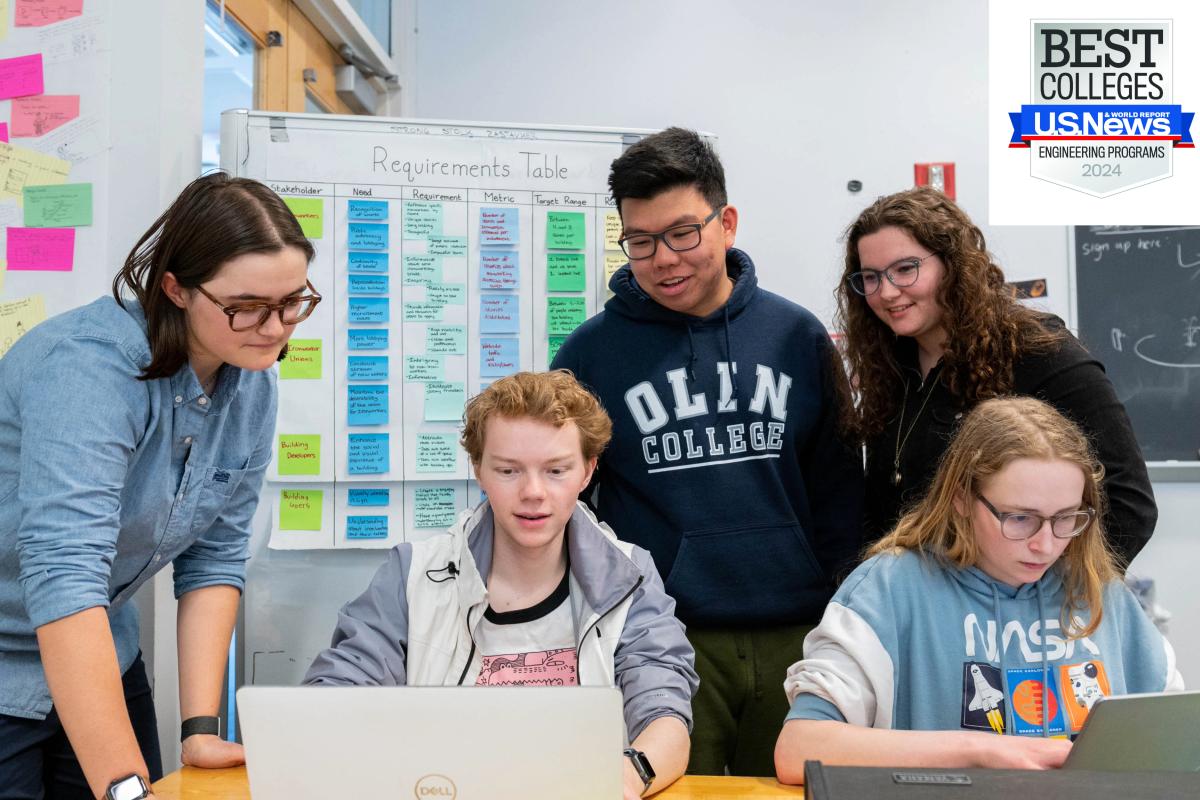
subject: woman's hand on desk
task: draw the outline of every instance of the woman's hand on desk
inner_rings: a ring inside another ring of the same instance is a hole
[[[227,741],[215,735],[203,734],[190,735],[183,741],[182,752],[182,764],[190,766],[211,769],[217,769],[238,766],[245,763],[243,745]]]

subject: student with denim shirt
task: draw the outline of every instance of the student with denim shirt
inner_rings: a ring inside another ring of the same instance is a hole
[[[162,776],[154,706],[140,654],[134,593],[160,569],[173,563],[178,612],[180,691],[184,764],[219,768],[243,762],[241,747],[214,735],[226,656],[244,578],[250,523],[272,447],[277,392],[271,366],[282,357],[294,328],[320,300],[305,277],[314,250],[283,202],[262,184],[215,173],[192,182],[140,240],[113,282],[114,295],[62,314],[30,330],[0,361],[0,798],[150,797],[146,783]]]

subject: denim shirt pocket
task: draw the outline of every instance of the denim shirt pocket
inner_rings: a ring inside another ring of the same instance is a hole
[[[190,527],[193,536],[197,536],[213,524],[242,480],[250,469],[232,469],[220,467],[210,467],[205,473],[197,490],[198,494]]]

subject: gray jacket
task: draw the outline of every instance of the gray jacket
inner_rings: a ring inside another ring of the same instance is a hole
[[[473,511],[464,512],[451,531],[421,542],[397,544],[364,593],[341,609],[331,646],[315,658],[304,683],[327,685],[472,685],[479,674],[482,657],[475,645],[475,631],[488,605],[486,580],[491,564],[495,521],[486,501]],[[577,642],[579,684],[617,686],[622,692],[627,733],[631,742],[655,717],[674,715],[691,728],[691,699],[698,685],[692,650],[648,551],[620,541],[580,503],[566,527],[570,564],[570,598]]]

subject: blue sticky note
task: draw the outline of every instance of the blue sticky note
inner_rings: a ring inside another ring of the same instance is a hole
[[[389,373],[388,356],[348,356],[347,367],[347,380],[366,381],[387,380]]]
[[[388,535],[388,516],[348,516],[346,522],[346,538],[352,540],[377,539],[386,539]]]
[[[519,230],[518,209],[514,208],[480,207],[480,233],[479,242],[480,246],[499,245],[513,245],[519,243]]]
[[[388,350],[388,329],[348,329],[348,350]]]
[[[389,266],[388,252],[372,252],[350,251],[348,255],[348,271],[353,272],[379,274],[387,274]]]
[[[349,200],[347,216],[349,220],[360,221],[382,221],[388,219],[388,203],[384,201],[356,200]]]
[[[353,506],[387,506],[390,502],[390,490],[387,488],[371,488],[361,489],[351,488],[348,492],[348,505]]]
[[[372,297],[350,297],[348,319],[352,323],[387,323],[389,319],[389,299]]]
[[[502,377],[519,371],[520,367],[519,340],[514,337],[481,337],[479,341],[480,351],[480,377]]]
[[[389,290],[389,279],[387,275],[360,274],[349,274],[348,279],[348,289],[350,294],[387,294]]]
[[[359,223],[349,222],[348,247],[352,249],[375,250],[386,250],[388,246],[388,224]]]
[[[347,425],[382,425],[388,423],[388,386],[384,384],[367,384],[363,385],[354,384],[347,386]]]
[[[519,256],[517,251],[513,250],[496,249],[496,250],[479,250],[479,267],[480,288],[486,290],[519,290]]]
[[[350,433],[348,437],[348,446],[347,453],[349,474],[382,474],[389,471],[389,434],[366,434]]]
[[[519,333],[519,296],[515,295],[487,294],[480,294],[480,311],[479,315],[480,333]]]

